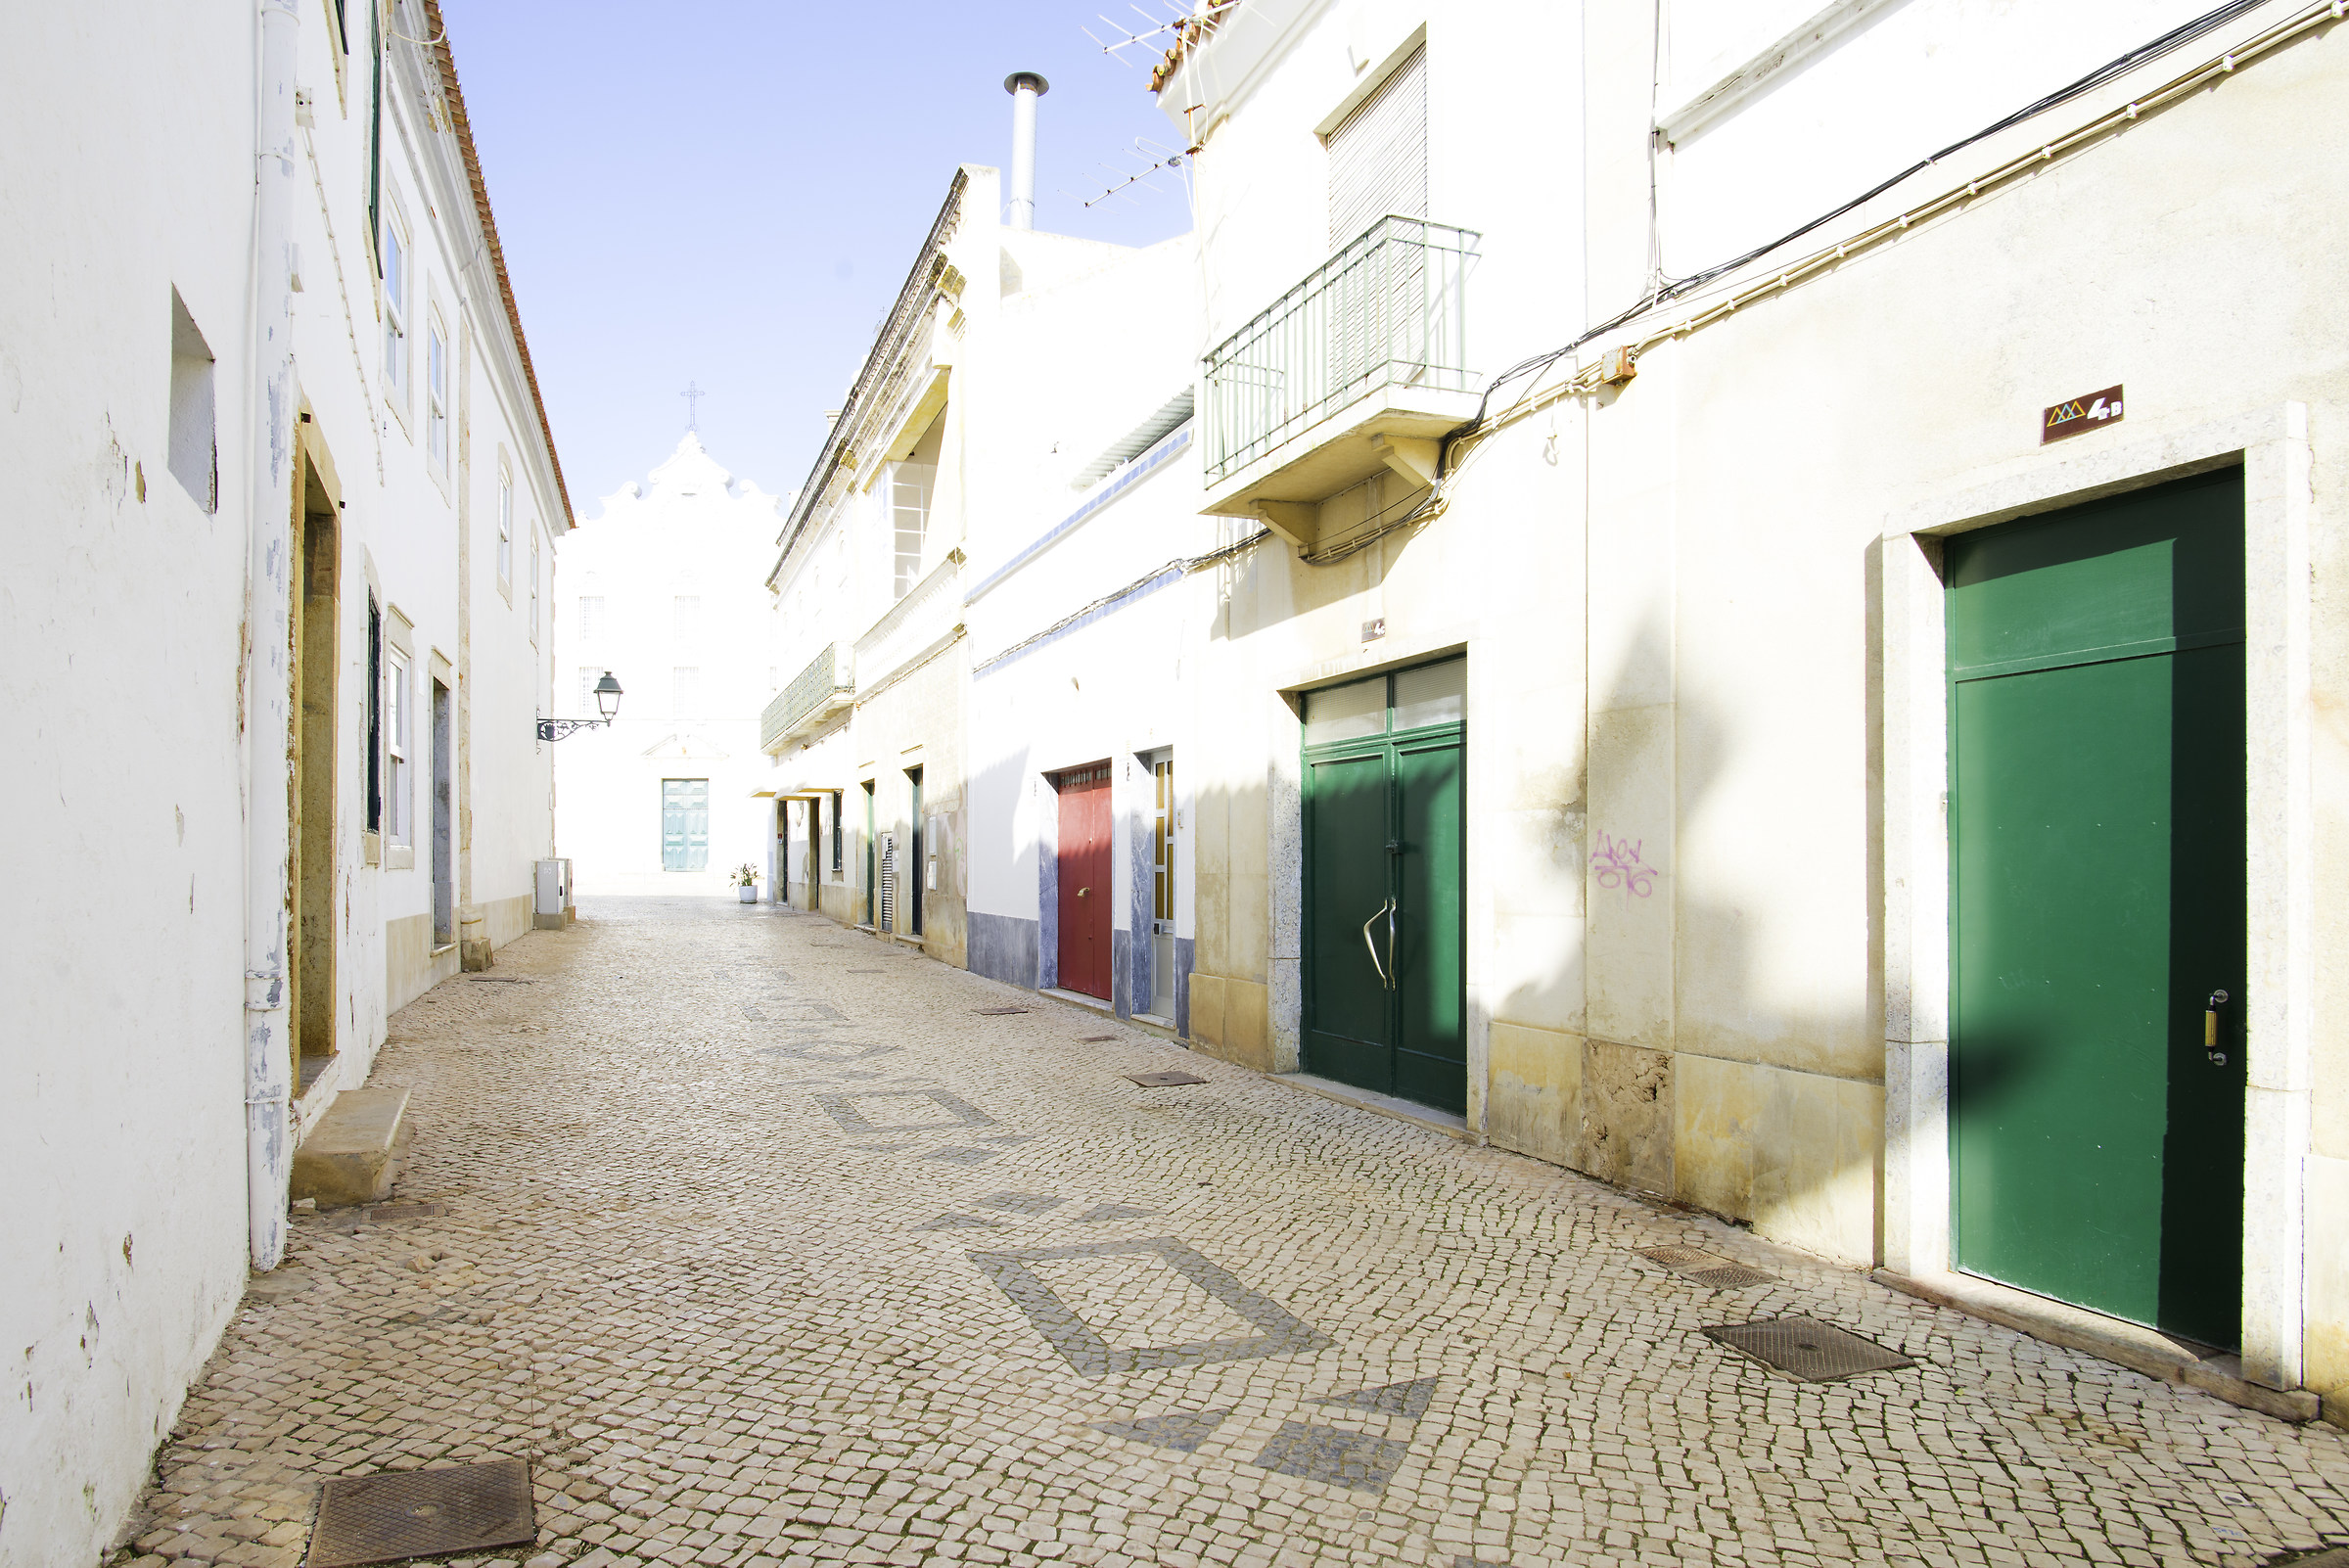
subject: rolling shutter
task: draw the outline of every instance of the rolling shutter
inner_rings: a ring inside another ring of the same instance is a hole
[[[1425,50],[1423,45],[1403,62],[1328,137],[1330,248],[1335,252],[1389,212],[1418,217],[1427,216],[1428,188]]]

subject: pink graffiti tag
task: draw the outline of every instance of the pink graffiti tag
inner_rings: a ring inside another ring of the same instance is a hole
[[[1599,849],[1592,857],[1598,887],[1609,890],[1621,888],[1643,899],[1651,895],[1658,869],[1641,863],[1642,841],[1618,841],[1602,829],[1599,833]]]

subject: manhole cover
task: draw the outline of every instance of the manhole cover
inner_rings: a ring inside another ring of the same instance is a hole
[[[1121,1075],[1140,1086],[1173,1086],[1205,1084],[1206,1079],[1178,1070],[1169,1070]]]
[[[1635,1253],[1687,1279],[1716,1290],[1732,1289],[1776,1282],[1776,1276],[1689,1247],[1668,1245],[1648,1248],[1632,1248]]]
[[[1028,1013],[1031,1009],[1019,1006],[1003,1006],[978,1009],[974,1011],[980,1016],[1005,1016]]]
[[[1805,1317],[1795,1316],[1704,1328],[1704,1335],[1806,1381],[1828,1381],[1872,1371],[1913,1366],[1914,1360],[1835,1326]]]
[[[354,1568],[423,1556],[533,1544],[536,1536],[529,1468],[521,1458],[325,1481],[305,1568]]]
[[[421,1201],[404,1201],[371,1206],[365,1211],[368,1221],[380,1222],[444,1217],[448,1212],[446,1204]]]

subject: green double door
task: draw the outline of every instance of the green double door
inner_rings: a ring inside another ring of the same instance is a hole
[[[1451,660],[1307,695],[1305,715],[1303,1066],[1310,1073],[1457,1113],[1465,1110],[1463,845],[1464,841],[1464,660]]]
[[[2242,505],[2239,468],[1952,539],[1947,552],[1951,739],[1952,963],[1951,1089],[1955,1252],[1961,1269],[2222,1347],[2239,1344],[2244,1086],[2245,852]]]

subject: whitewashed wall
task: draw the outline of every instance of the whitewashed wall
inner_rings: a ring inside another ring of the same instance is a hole
[[[0,66],[0,211],[15,242],[0,249],[0,444],[17,499],[0,538],[0,694],[16,742],[0,795],[16,826],[0,849],[12,1027],[0,1038],[0,1182],[16,1219],[0,1230],[0,1328],[23,1360],[0,1419],[0,1564],[43,1568],[95,1562],[148,1478],[148,1460],[243,1291],[250,1252],[245,1060],[249,810],[283,810],[284,792],[252,791],[246,744],[267,777],[286,738],[256,730],[254,693],[239,689],[246,638],[282,577],[248,582],[260,432],[253,300],[268,294],[254,255],[255,169],[287,182],[300,287],[292,297],[293,397],[272,461],[292,476],[297,450],[318,464],[344,530],[336,808],[318,830],[337,844],[339,1061],[295,1112],[303,1127],[367,1072],[391,1010],[456,958],[400,945],[431,906],[426,853],[412,871],[367,860],[362,803],[366,587],[415,621],[417,694],[428,694],[432,649],[467,665],[455,584],[470,576],[475,710],[516,709],[512,731],[475,730],[477,899],[527,898],[527,860],[550,843],[549,778],[526,729],[544,669],[520,623],[485,617],[484,452],[510,448],[522,512],[541,529],[566,527],[567,509],[503,301],[487,269],[445,106],[419,111],[438,80],[431,57],[411,50],[388,70],[385,182],[409,202],[417,324],[436,300],[449,334],[454,403],[460,341],[470,342],[473,538],[459,558],[456,441],[440,475],[386,406],[368,216],[365,8],[350,7],[354,48],[345,59],[324,7],[298,8],[291,70],[301,100],[294,162],[255,158],[257,5],[206,0],[160,12],[103,3],[26,15]],[[174,290],[211,353],[218,507],[208,511],[170,468]],[[422,5],[404,4],[399,30],[432,37]],[[278,528],[294,496],[269,496]]]

